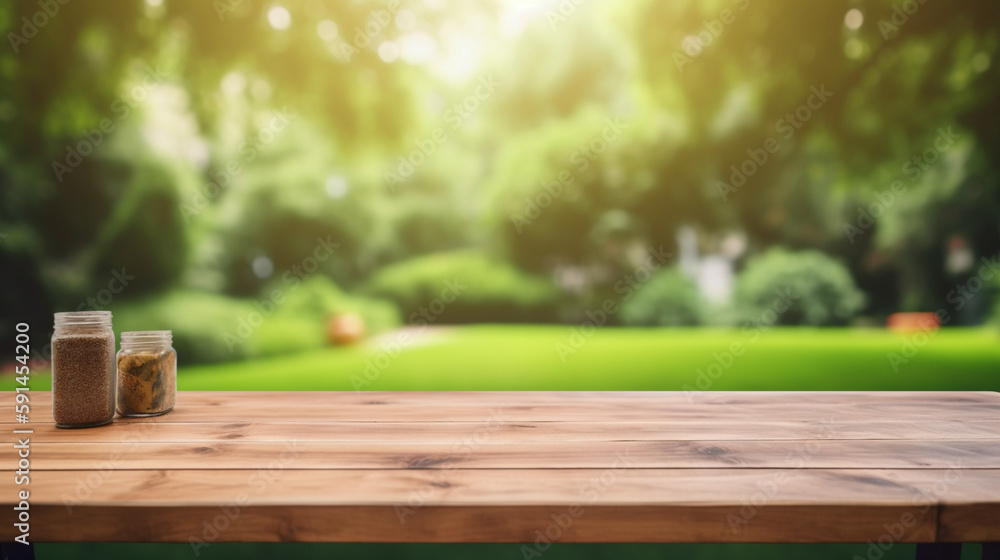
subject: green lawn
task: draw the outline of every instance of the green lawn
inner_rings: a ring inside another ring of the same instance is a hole
[[[362,389],[379,390],[682,390],[687,387],[714,390],[1000,390],[1000,332],[993,330],[954,329],[941,331],[927,340],[880,330],[773,329],[756,334],[730,330],[658,329],[606,329],[571,342],[572,330],[564,327],[480,326],[429,332],[394,351],[399,334],[356,349],[331,349],[245,363],[185,368],[179,382],[183,389],[326,390]]]
[[[1000,390],[1000,331],[989,329],[945,329],[929,337],[898,334],[883,330],[774,328],[757,334],[734,330],[684,329],[601,329],[571,346],[572,329],[558,326],[473,326],[430,331],[401,342],[397,333],[355,348],[333,348],[251,361],[180,368],[179,383],[181,390],[536,390],[862,390]],[[48,379],[38,375],[31,380],[35,389],[47,389]],[[2,381],[9,389],[13,381],[8,377]],[[734,344],[741,356],[730,354]]]

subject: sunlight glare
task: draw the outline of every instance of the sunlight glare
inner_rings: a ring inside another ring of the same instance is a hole
[[[331,41],[337,37],[338,33],[338,29],[336,23],[328,19],[324,19],[317,24],[317,35],[324,41]]]
[[[858,30],[864,21],[863,13],[854,7],[845,14],[844,23],[847,28],[851,30]]]
[[[267,15],[267,19],[272,28],[279,30],[284,30],[289,28],[291,24],[291,14],[286,7],[279,5],[275,5],[268,10]]]

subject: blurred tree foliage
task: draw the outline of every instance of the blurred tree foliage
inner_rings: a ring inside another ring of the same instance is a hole
[[[130,0],[59,4],[59,13],[41,18],[35,1],[0,4],[0,27],[8,43],[0,52],[0,260],[4,272],[0,316],[47,322],[53,309],[73,308],[107,284],[113,271],[124,268],[136,277],[126,297],[178,286],[249,296],[265,287],[269,277],[250,265],[265,256],[275,276],[299,264],[328,236],[340,245],[319,271],[343,286],[357,285],[388,264],[430,253],[476,247],[535,275],[584,270],[583,299],[600,297],[633,262],[634,248],[664,246],[671,252],[679,225],[747,233],[752,253],[777,245],[840,256],[869,298],[871,312],[940,307],[952,278],[944,269],[948,238],[961,237],[977,257],[1000,252],[997,107],[1000,8],[993,3],[841,0],[817,4],[758,0],[710,0],[565,3],[402,1]],[[406,45],[432,43],[430,63]],[[386,182],[387,173],[404,171],[401,182]],[[487,79],[497,91],[476,89]]]
[[[707,205],[695,198],[684,213],[701,223],[740,226],[757,246],[813,247],[846,257],[864,288],[873,292],[876,309],[884,312],[902,305],[919,309],[935,308],[943,301],[947,275],[942,265],[948,236],[959,235],[970,241],[976,255],[993,255],[1000,251],[1000,194],[996,174],[997,134],[998,40],[999,6],[974,2],[935,3],[888,1],[804,3],[727,1],[662,3],[650,0],[632,12],[642,78],[659,101],[659,109],[680,117],[691,135],[674,158],[662,160],[660,177],[670,177],[687,185],[683,190],[709,192]],[[729,181],[731,164],[739,167],[748,157],[747,150],[760,148],[769,137],[781,142],[778,151],[723,204],[711,192],[716,180]],[[735,19],[682,68],[672,68],[663,57],[685,41],[685,34],[708,29],[727,7]],[[864,234],[852,239],[844,224],[858,225],[859,208],[868,208],[898,180],[907,189]],[[810,101],[811,88],[824,86],[834,94],[787,138],[779,122]],[[943,164],[926,155],[943,128],[952,127],[963,140],[940,154]],[[669,204],[673,189],[653,189],[641,207],[653,213]],[[848,10],[858,9],[864,22],[852,30]]]

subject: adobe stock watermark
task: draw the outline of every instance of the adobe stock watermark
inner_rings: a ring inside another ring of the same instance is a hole
[[[758,316],[745,321],[742,325],[740,331],[743,337],[747,339],[746,344],[741,340],[732,341],[726,351],[712,353],[713,361],[707,366],[696,371],[694,386],[687,384],[681,386],[688,403],[693,403],[697,397],[702,395],[735,364],[736,360],[746,353],[747,345],[755,342],[776,323],[781,316],[788,311],[801,296],[792,292],[789,287],[775,291],[776,296],[772,301],[770,307],[766,309]]]
[[[93,295],[84,299],[75,307],[74,311],[97,311],[106,310],[116,296],[122,293],[137,277],[128,273],[124,267],[118,270],[110,270],[110,278],[105,287],[100,289]],[[51,360],[51,332],[44,345],[32,345],[32,361],[35,368],[42,368],[47,367]]]
[[[491,409],[488,418],[482,421],[483,426],[473,433],[465,436],[458,442],[454,444],[447,468],[439,469],[431,469],[432,474],[431,479],[428,483],[415,490],[411,491],[405,504],[401,503],[394,504],[394,510],[401,525],[406,523],[407,518],[417,513],[418,510],[425,506],[427,501],[437,490],[450,487],[449,473],[458,468],[459,464],[467,462],[481,446],[487,443],[494,432],[504,428],[509,423],[504,419],[502,409],[495,410]]]
[[[614,291],[620,298],[606,298],[598,308],[585,311],[586,319],[578,326],[572,327],[571,333],[565,341],[556,343],[554,348],[561,361],[565,363],[569,357],[579,351],[597,331],[601,327],[620,310],[622,304],[631,299],[637,291],[649,281],[655,272],[661,268],[673,254],[664,251],[661,244],[658,248],[648,247],[646,261],[632,272],[619,279],[613,286]]]
[[[115,296],[123,292],[130,282],[135,280],[136,277],[127,273],[124,267],[119,270],[111,270],[111,278],[108,282],[107,287],[100,290],[93,296],[89,297],[84,300],[77,306],[76,311],[96,311],[105,309],[112,301]]]
[[[131,90],[115,99],[110,105],[110,109],[114,116],[102,118],[98,123],[96,127],[82,131],[83,138],[74,144],[68,144],[65,148],[65,156],[62,161],[56,160],[51,161],[51,167],[57,181],[61,183],[65,175],[71,173],[104,142],[107,137],[116,131],[119,124],[129,117],[133,110],[146,99],[152,89],[161,84],[168,75],[162,71],[154,69],[147,64],[140,84],[135,86]]]
[[[887,41],[891,38],[897,36],[899,32],[899,28],[906,24],[909,20],[928,0],[903,0],[902,2],[894,3],[892,7],[892,13],[888,20],[881,18],[877,22],[879,30],[883,38],[883,41]]]
[[[395,191],[396,187],[410,178],[420,166],[436,153],[437,149],[449,139],[448,132],[443,126],[433,128],[429,133],[414,140],[414,149],[407,154],[399,156],[395,168],[385,172],[384,178],[391,191]],[[474,90],[462,99],[454,103],[442,113],[442,119],[451,131],[456,131],[495,93],[498,83],[494,80],[493,74],[479,77]]]
[[[321,237],[316,238],[317,244],[312,254],[283,273],[281,286],[273,288],[262,298],[255,300],[253,304],[254,310],[239,319],[233,332],[224,332],[223,338],[229,351],[233,352],[237,346],[246,342],[252,335],[277,309],[282,304],[289,293],[298,289],[304,281],[317,271],[320,265],[332,256],[340,244],[331,241],[330,236],[325,239]]]
[[[820,440],[837,438],[837,434],[833,428],[834,418],[824,418],[817,423],[820,428],[815,440],[810,438],[806,443],[798,445],[784,457],[788,464],[781,470],[773,474],[766,479],[755,483],[756,489],[753,493],[740,499],[741,506],[737,513],[727,513],[726,518],[727,524],[735,535],[778,495],[782,487],[796,477],[800,476],[799,472],[791,469],[804,469],[809,462],[819,453],[822,447]]]
[[[886,354],[887,359],[894,373],[898,373],[901,367],[909,363],[936,335],[940,327],[948,324],[952,318],[948,308],[940,308],[934,312],[937,317],[937,322],[929,318],[918,324],[920,330],[903,337],[898,351],[891,351]],[[1000,273],[1000,254],[990,257],[981,257],[980,265],[975,274],[970,276],[965,282],[960,282],[946,294],[945,298],[953,311],[960,311],[988,287],[989,282]]]
[[[716,181],[716,189],[723,201],[727,201],[729,196],[737,192],[747,181],[752,176],[769,161],[770,156],[778,152],[781,147],[781,142],[790,140],[805,123],[811,119],[815,112],[819,111],[835,93],[825,88],[825,84],[810,87],[810,94],[804,103],[775,122],[774,127],[776,132],[781,134],[781,139],[774,136],[768,137],[760,147],[746,149],[748,158],[738,165],[730,165],[731,172],[728,183],[723,181]]]
[[[611,466],[581,485],[580,490],[581,501],[569,505],[564,512],[554,513],[549,517],[553,520],[545,528],[535,531],[535,538],[532,544],[523,544],[520,549],[524,559],[529,560],[540,557],[571,528],[575,521],[580,518],[586,513],[585,506],[596,503],[604,493],[616,483],[619,477],[633,464],[628,452],[617,454]]]
[[[70,0],[40,0],[36,3],[39,9],[29,16],[25,16],[21,18],[20,34],[12,31],[7,34],[7,38],[15,55],[19,53],[21,46],[25,45],[38,34],[40,30],[48,25],[52,19],[60,12],[61,6],[67,5]]]
[[[354,30],[353,43],[341,40],[337,49],[337,53],[341,60],[346,63],[350,62],[352,58],[371,45],[376,38],[380,36],[394,19],[400,10],[401,6],[400,0],[389,0],[386,7],[370,11],[364,26],[355,26]]]
[[[883,524],[885,532],[876,539],[867,541],[868,546],[865,556],[854,555],[852,560],[879,560],[905,536],[909,530],[918,524],[919,520],[912,513],[907,511],[902,514],[897,522]],[[921,508],[920,513],[925,516],[945,495],[947,491],[963,477],[963,466],[960,461],[951,461],[945,474],[929,486],[918,487],[916,492],[912,498],[913,505]],[[891,473],[886,476],[899,477],[895,473]]]
[[[547,208],[568,188],[575,184],[575,177],[574,172],[567,168],[560,171],[554,180],[548,180],[542,181],[543,192],[539,192],[524,198],[525,205],[521,213],[512,212],[510,217],[518,234],[522,233],[524,229],[540,216],[543,210]],[[574,167],[577,173],[583,172],[606,151],[613,144],[619,140],[626,125],[620,117],[604,119],[605,125],[599,133],[591,139],[578,147],[569,157],[570,164]]]
[[[856,239],[870,230],[876,222],[888,209],[892,207],[910,186],[901,180],[894,180],[887,190],[876,192],[875,197],[876,201],[867,206],[859,206],[858,215],[854,223],[844,222],[843,229],[849,241],[853,246]],[[954,146],[961,136],[953,132],[951,126],[938,128],[938,133],[931,145],[918,154],[912,155],[901,167],[901,173],[909,178],[909,183],[913,185],[929,169],[939,160],[944,153]]]
[[[445,281],[439,295],[410,315],[408,319],[408,326],[417,328],[415,333],[405,329],[401,329],[396,332],[392,340],[383,341],[380,345],[380,352],[372,358],[366,358],[364,362],[365,366],[361,374],[351,374],[350,381],[355,391],[360,392],[380,377],[383,372],[389,368],[397,357],[407,348],[415,342],[415,338],[431,324],[435,322],[445,310],[448,304],[453,303],[469,287],[459,282],[458,277]]]
[[[72,515],[74,507],[80,505],[109,480],[113,472],[124,465],[124,457],[120,448],[116,447],[108,455],[105,460],[92,462],[90,472],[85,478],[78,478],[72,495],[63,492],[61,499],[68,514]],[[149,435],[153,428],[153,424],[143,423],[129,424],[129,430],[119,438],[119,443],[124,444],[126,451],[135,450],[143,443],[149,440]]]
[[[549,8],[546,12],[546,19],[551,29],[555,29],[574,15],[581,5],[590,1],[588,0],[563,0],[553,8]]]
[[[685,66],[692,63],[694,59],[719,38],[725,26],[733,23],[737,18],[738,13],[743,11],[749,6],[750,0],[731,0],[736,6],[738,12],[728,8],[722,10],[718,18],[704,21],[702,28],[695,33],[687,36],[682,42],[681,49],[674,52],[672,58],[678,70],[683,73]]]
[[[269,462],[266,466],[255,471],[247,478],[246,485],[252,489],[252,493],[248,491],[241,492],[232,502],[219,506],[219,513],[210,519],[202,519],[202,530],[200,535],[192,535],[187,539],[195,557],[199,557],[203,550],[218,540],[221,535],[239,518],[245,508],[250,505],[252,497],[262,495],[272,483],[280,479],[285,469],[301,455],[297,440],[290,440],[284,443],[282,451],[279,456]]]
[[[226,15],[239,9],[245,2],[245,0],[213,0],[212,5],[220,21],[225,21]]]
[[[207,208],[210,202],[220,196],[223,191],[231,185],[233,181],[243,173],[243,166],[255,160],[261,151],[274,141],[289,124],[298,117],[285,106],[279,111],[275,111],[268,120],[267,124],[249,135],[236,146],[238,155],[232,158],[217,170],[208,172],[209,182],[202,188],[198,190],[189,202],[180,204],[180,209],[186,224],[190,224],[192,218]]]
[[[946,301],[952,304],[956,311],[960,311],[974,299],[1000,272],[1000,254],[996,254],[991,257],[981,257],[980,265],[975,274],[971,276],[964,282],[959,283],[945,295]]]

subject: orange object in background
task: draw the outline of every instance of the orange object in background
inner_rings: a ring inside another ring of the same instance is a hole
[[[925,330],[937,330],[940,326],[940,321],[938,315],[932,312],[909,312],[907,313],[895,313],[890,315],[887,320],[887,328],[894,331],[907,332]]]
[[[336,345],[346,345],[355,343],[361,340],[365,334],[365,325],[364,320],[360,315],[353,313],[334,315],[328,322],[328,335],[330,342]]]

